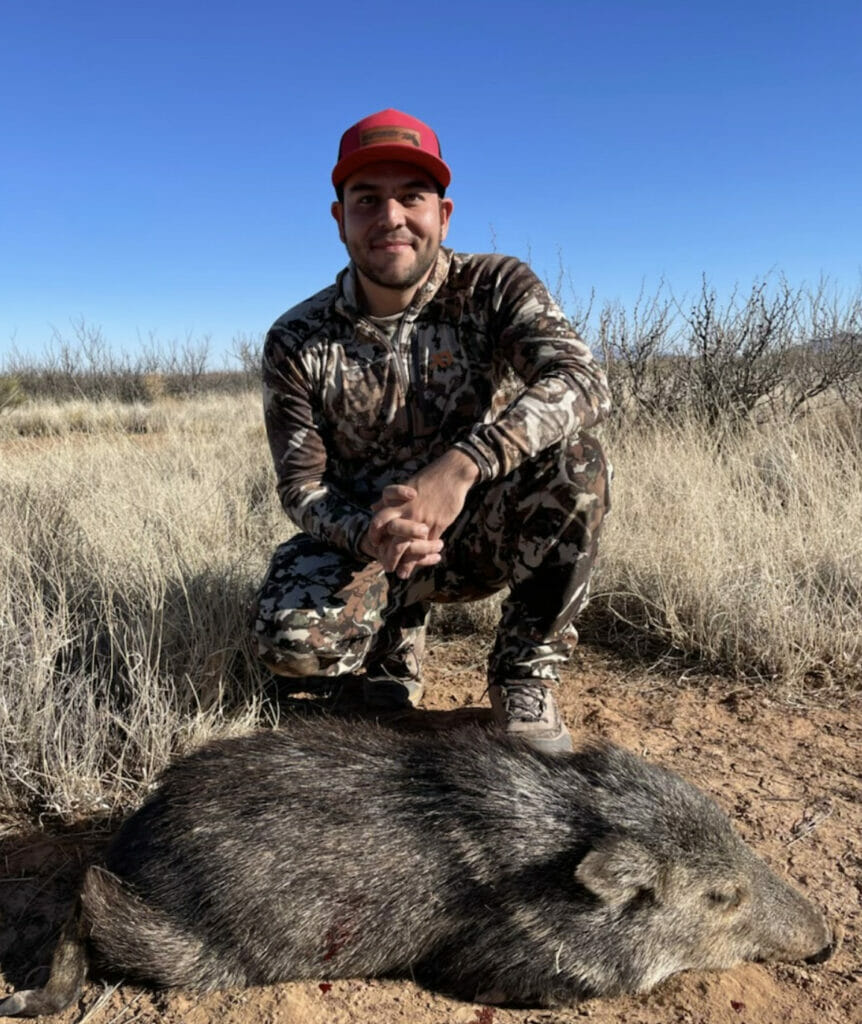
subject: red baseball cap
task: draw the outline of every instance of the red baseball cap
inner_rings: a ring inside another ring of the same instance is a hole
[[[423,167],[444,189],[451,182],[451,171],[442,159],[438,137],[429,126],[405,113],[392,109],[387,109],[366,117],[348,129],[341,138],[337,162],[332,172],[332,184],[337,187],[356,171],[369,164],[389,160],[403,161]]]

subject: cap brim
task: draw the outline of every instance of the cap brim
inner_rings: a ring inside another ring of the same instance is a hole
[[[429,153],[400,144],[394,145],[379,144],[355,151],[338,162],[332,172],[332,183],[336,188],[357,171],[368,165],[385,161],[397,161],[417,165],[426,171],[445,189],[451,182],[451,171],[445,162]]]

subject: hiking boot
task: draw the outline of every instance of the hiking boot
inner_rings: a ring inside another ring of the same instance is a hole
[[[363,700],[367,706],[382,710],[394,710],[418,705],[424,693],[424,687],[420,679],[412,677],[398,677],[381,673],[372,669],[363,679]]]
[[[416,605],[404,610],[400,618],[386,626],[377,637],[368,658],[363,683],[364,702],[370,707],[385,710],[394,710],[418,705],[424,693],[424,687],[421,680],[421,667],[425,649],[425,630],[422,624],[428,613],[422,605]]]
[[[571,752],[573,748],[570,733],[563,722],[550,688],[534,678],[489,685],[488,690],[495,722],[503,728],[508,736],[522,739],[537,750],[554,753]]]

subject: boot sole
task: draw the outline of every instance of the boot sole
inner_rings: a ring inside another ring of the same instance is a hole
[[[512,732],[507,734],[518,739],[538,751],[556,754],[573,752],[573,744],[571,736],[567,729],[555,737],[533,737],[523,732]]]

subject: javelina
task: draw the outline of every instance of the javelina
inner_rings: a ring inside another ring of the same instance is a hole
[[[45,989],[17,993],[0,1004],[0,1015],[59,1011],[78,995],[87,969],[161,985],[207,989],[300,979],[407,973],[443,990],[479,1000],[558,1005],[586,996],[645,991],[669,975],[687,968],[727,968],[745,959],[826,957],[832,936],[821,914],[747,849],[717,805],[679,777],[618,748],[601,745],[567,755],[542,754],[476,728],[445,734],[415,735],[329,720],[212,744],[170,768],[153,796],[121,827],[100,865],[88,869],[75,913],[64,930]]]

